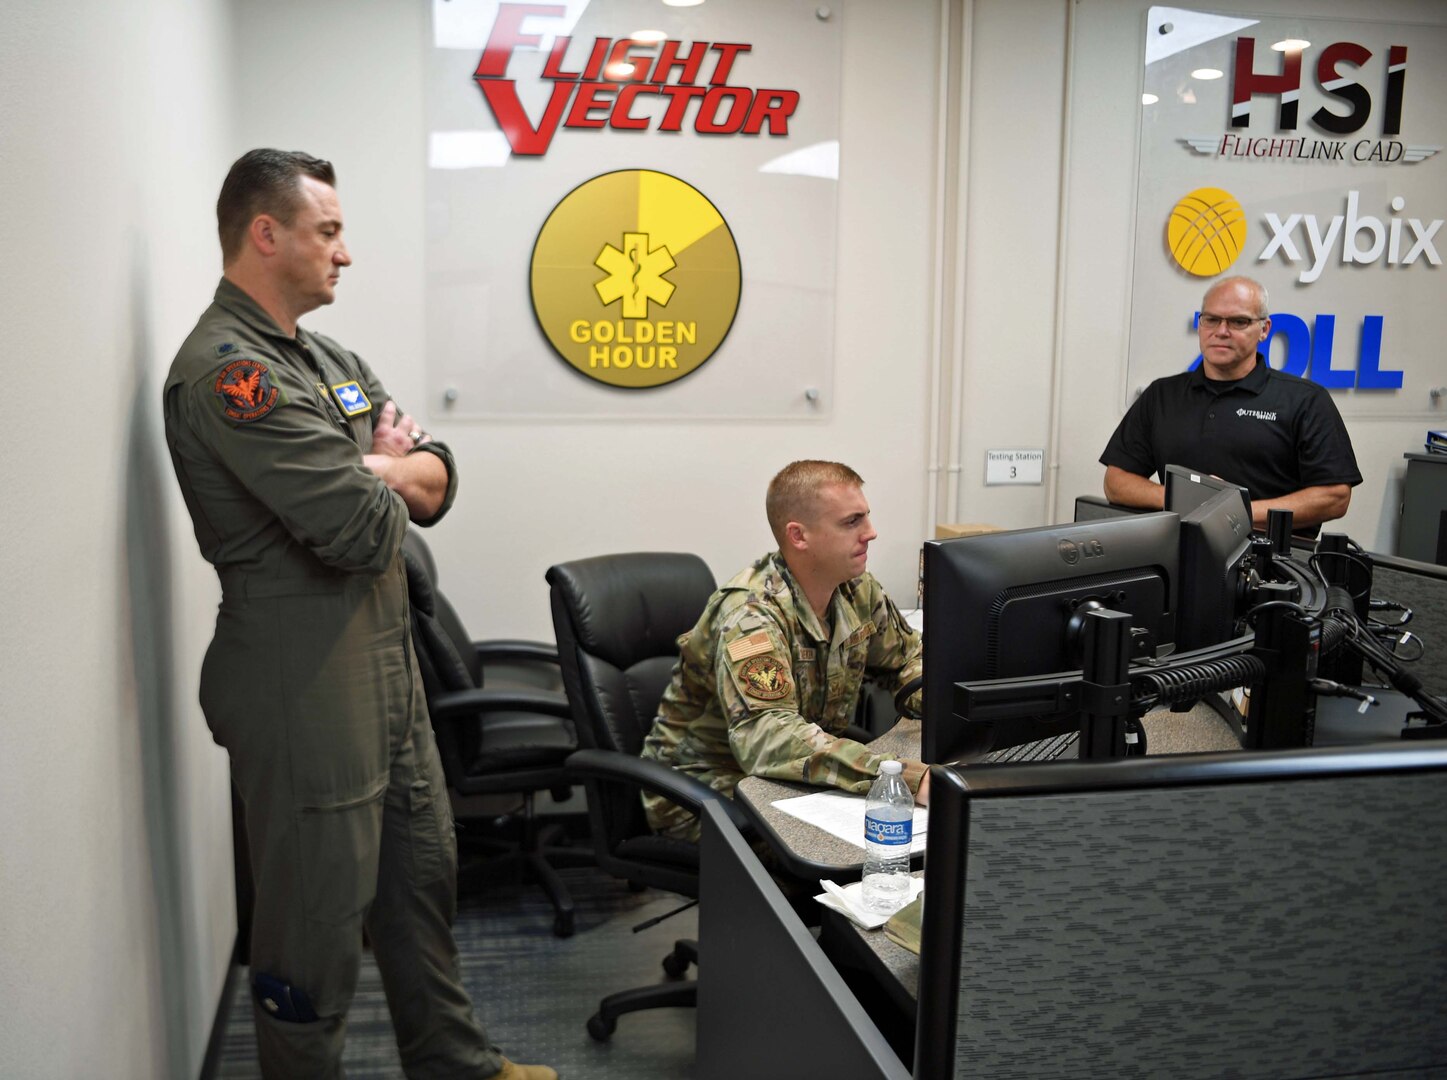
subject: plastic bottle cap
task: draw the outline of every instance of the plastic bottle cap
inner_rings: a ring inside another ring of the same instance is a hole
[[[892,759],[881,762],[880,767],[880,772],[885,774],[896,775],[902,773],[902,762]]]

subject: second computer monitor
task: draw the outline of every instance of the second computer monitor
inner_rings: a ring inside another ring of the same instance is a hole
[[[1251,519],[1251,500],[1246,487],[1179,465],[1167,465],[1163,481],[1165,490],[1164,509],[1184,516],[1205,503],[1221,491],[1237,491],[1246,512],[1248,527]]]

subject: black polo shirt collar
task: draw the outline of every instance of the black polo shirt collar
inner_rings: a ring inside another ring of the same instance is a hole
[[[1264,356],[1258,352],[1256,356],[1256,362],[1251,371],[1239,379],[1228,381],[1213,380],[1206,377],[1204,360],[1191,374],[1191,388],[1208,392],[1218,397],[1227,393],[1237,390],[1256,396],[1265,390],[1270,377],[1270,369]]]

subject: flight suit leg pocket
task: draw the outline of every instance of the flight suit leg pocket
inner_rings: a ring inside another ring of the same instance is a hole
[[[341,925],[361,915],[375,895],[381,841],[386,777],[374,787],[351,798],[300,806],[297,821],[305,913],[308,918],[329,925]]]
[[[454,824],[449,799],[445,788],[437,791],[427,779],[415,779],[409,790],[409,832],[413,877],[418,887],[434,883],[450,872],[456,861]]]

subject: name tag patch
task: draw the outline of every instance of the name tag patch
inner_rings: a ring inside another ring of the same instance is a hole
[[[358,383],[354,380],[331,386],[331,390],[345,416],[350,417],[361,415],[369,412],[372,408],[372,404]]]

